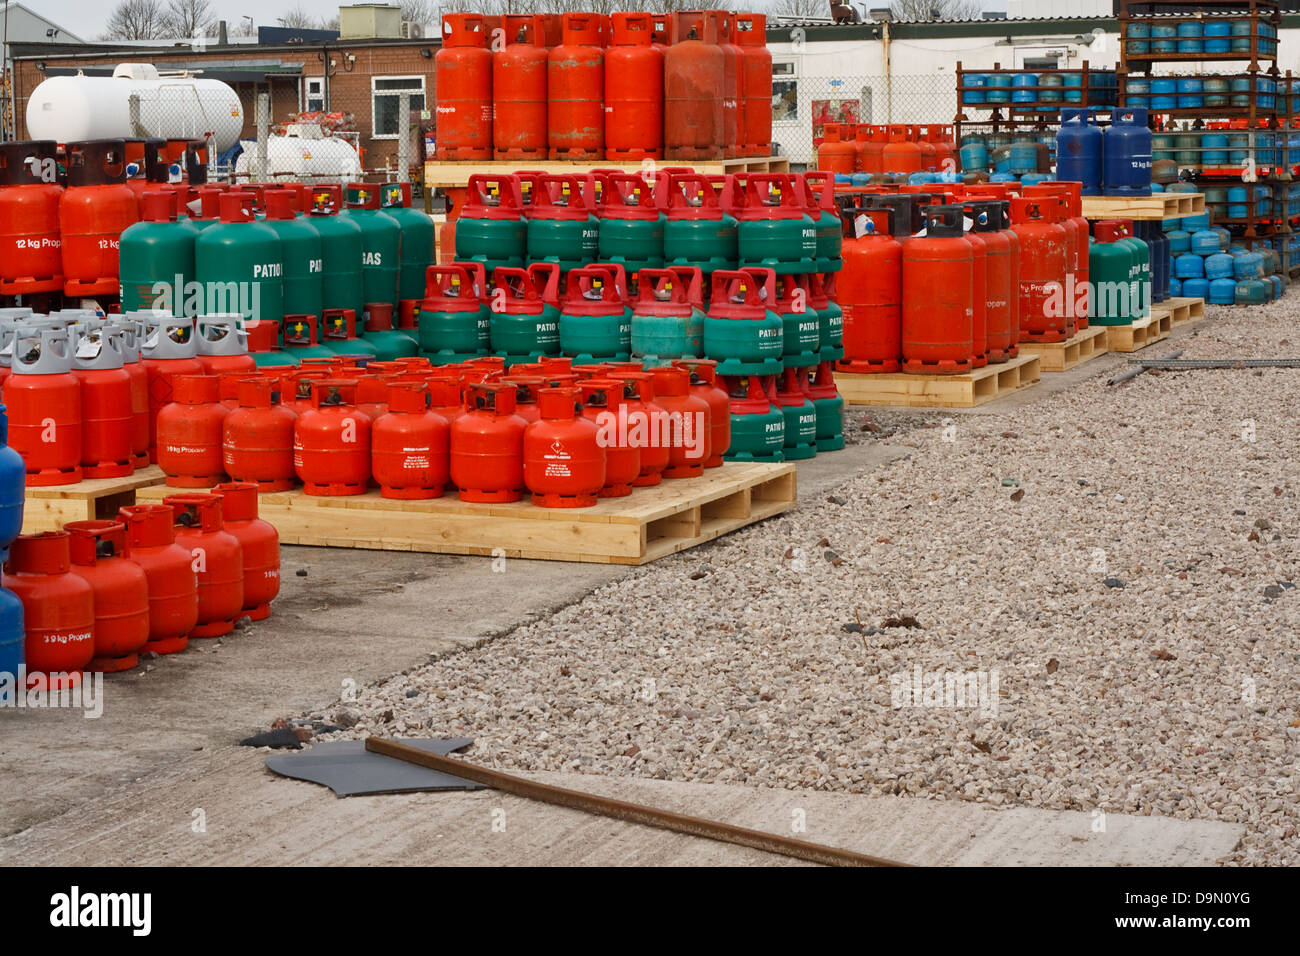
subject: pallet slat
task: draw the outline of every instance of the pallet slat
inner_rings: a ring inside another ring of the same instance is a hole
[[[533,506],[529,500],[499,504],[466,503],[451,495],[424,501],[386,500],[373,490],[364,495],[331,498],[308,496],[300,490],[262,494],[259,503],[260,516],[276,527],[284,544],[510,557],[637,565],[686,549],[794,507],[797,497],[796,469],[793,464],[728,463],[697,478],[669,480],[621,499],[602,499],[594,508],[554,509]],[[161,498],[171,491],[164,486],[141,490],[141,500]]]
[[[536,160],[468,161],[431,161],[425,164],[424,176],[426,188],[456,188],[466,186],[470,175],[501,175],[523,170],[538,170],[559,174],[584,172],[594,168],[617,169],[627,172],[639,173],[645,168],[642,162],[589,161],[579,162],[550,161],[543,157]],[[769,156],[679,163],[666,160],[655,161],[660,164],[690,166],[697,172],[704,174],[719,174],[743,172],[789,172],[789,157]]]
[[[1108,352],[1106,327],[1092,326],[1078,332],[1068,340],[1057,343],[1021,343],[1019,347],[1022,354],[1034,354],[1040,358],[1042,372],[1063,372]]]
[[[1189,322],[1199,321],[1205,317],[1204,309],[1205,305],[1203,298],[1189,297],[1171,297],[1161,304],[1170,310],[1174,327]]]
[[[1150,315],[1140,321],[1130,325],[1106,326],[1108,337],[1108,350],[1118,352],[1133,352],[1162,340],[1170,334],[1173,324],[1170,310],[1159,307],[1152,307]]]
[[[1156,193],[1145,197],[1095,196],[1082,198],[1082,213],[1085,218],[1093,220],[1120,218],[1148,220],[1166,220],[1199,214],[1205,211],[1204,193]]]
[[[1038,355],[1022,354],[1015,359],[958,375],[920,375],[900,373],[867,374],[835,372],[836,383],[846,403],[853,405],[893,405],[919,407],[948,407],[963,408],[979,406],[1011,392],[1036,384],[1041,378],[1041,361]]]
[[[161,485],[165,477],[158,466],[152,465],[124,478],[91,479],[68,485],[26,488],[22,530],[24,534],[61,530],[65,523],[73,521],[113,518],[120,507],[136,503],[138,491],[153,485]]]

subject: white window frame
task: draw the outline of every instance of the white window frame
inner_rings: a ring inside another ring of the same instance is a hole
[[[321,101],[320,111],[325,111],[328,107],[325,96],[325,78],[321,76],[308,76],[303,78],[303,83],[301,92],[300,111],[304,112],[312,111],[310,104],[313,99]],[[311,89],[316,86],[316,93]]]
[[[376,131],[376,108],[378,96],[397,96],[402,92],[407,92],[424,97],[427,109],[427,100],[426,79],[424,75],[386,75],[371,77],[371,140],[395,140],[399,138],[400,133],[382,134]],[[419,81],[419,86],[418,90],[414,88],[407,90],[378,90],[376,84],[381,81]]]
[[[806,106],[802,101],[802,92],[800,84],[800,61],[795,58],[788,59],[782,58],[774,58],[773,65],[773,84],[789,82],[793,83],[796,95],[796,113],[793,118],[785,119],[773,119],[773,126],[784,128],[794,128],[800,124],[800,111]],[[774,68],[779,65],[789,67],[791,72],[778,74]]]

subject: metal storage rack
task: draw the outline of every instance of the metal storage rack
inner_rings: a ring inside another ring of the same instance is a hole
[[[1194,165],[1192,179],[1201,189],[1246,185],[1246,216],[1227,216],[1227,201],[1209,205],[1217,221],[1238,235],[1249,246],[1292,234],[1291,219],[1286,213],[1285,191],[1295,172],[1289,142],[1275,134],[1287,131],[1289,73],[1284,77],[1277,67],[1281,15],[1278,0],[1121,0],[1118,13],[1121,35],[1121,50],[1117,79],[1120,105],[1129,104],[1131,82],[1138,76],[1150,81],[1156,65],[1246,63],[1245,72],[1184,74],[1180,78],[1214,79],[1228,82],[1229,90],[1192,95],[1226,96],[1228,103],[1195,107],[1148,108],[1156,134],[1207,130],[1215,120],[1244,122],[1244,128],[1223,131],[1249,134],[1246,162],[1212,166]],[[1159,40],[1181,40],[1201,38],[1133,36],[1133,26],[1174,26],[1224,20],[1250,24],[1249,34],[1228,35],[1229,42],[1246,47],[1222,52],[1153,50],[1153,45]],[[1258,191],[1267,186],[1284,198],[1264,213],[1257,209]],[[1274,90],[1272,105],[1264,100],[1257,81],[1267,77],[1282,90]],[[1233,79],[1246,81],[1249,90],[1230,90]],[[1186,131],[1173,126],[1177,120],[1192,120]],[[1275,140],[1271,146],[1262,142],[1262,133]],[[1247,170],[1253,171],[1254,179],[1242,179]],[[1261,26],[1271,27],[1272,35],[1260,31]],[[1151,93],[1141,94],[1149,102]]]

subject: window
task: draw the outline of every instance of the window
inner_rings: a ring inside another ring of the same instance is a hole
[[[773,76],[777,78],[773,82],[772,100],[773,122],[778,124],[798,121],[798,84],[794,62],[773,62],[772,66]]]
[[[309,77],[304,79],[303,98],[303,112],[310,112],[323,111],[326,107],[324,92],[324,77]]]
[[[412,111],[425,109],[424,92],[424,78],[420,76],[372,78],[372,139],[396,139],[406,123],[406,118],[398,116],[400,92],[410,92],[409,106]]]
[[[772,69],[773,76],[794,76],[794,64],[791,62],[781,62],[783,63],[773,62]]]

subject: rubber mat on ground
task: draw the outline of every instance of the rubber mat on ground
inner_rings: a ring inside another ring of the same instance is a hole
[[[400,760],[366,751],[364,740],[320,742],[301,752],[269,756],[265,762],[267,768],[280,775],[331,787],[339,797],[402,792],[485,789],[482,785]],[[400,742],[443,756],[468,747],[473,741],[469,738],[399,738]]]

